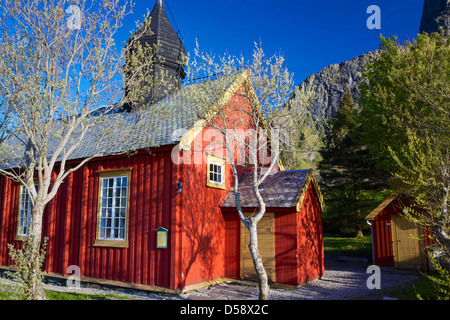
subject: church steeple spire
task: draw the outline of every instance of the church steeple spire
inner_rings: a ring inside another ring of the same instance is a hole
[[[183,43],[177,33],[172,26],[167,16],[162,0],[157,0],[151,12],[137,32],[132,37],[132,38],[139,34],[138,41],[143,45],[148,44],[151,48],[155,45],[158,47],[156,56],[160,62],[153,69],[153,77],[156,72],[165,72],[169,77],[170,83],[164,88],[155,89],[150,98],[146,99],[146,103],[154,103],[163,98],[171,88],[175,89],[181,86],[181,82],[186,75],[184,70],[184,66],[180,61],[186,53]]]

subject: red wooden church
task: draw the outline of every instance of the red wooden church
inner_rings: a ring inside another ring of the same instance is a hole
[[[156,102],[159,106],[174,108],[170,119],[162,119],[155,131],[154,145],[149,145],[131,156],[117,154],[118,150],[111,151],[110,155],[90,161],[80,169],[71,174],[60,188],[56,197],[47,205],[44,220],[44,233],[49,239],[44,267],[49,275],[67,277],[70,264],[80,267],[82,280],[148,289],[178,292],[206,282],[227,278],[252,278],[253,274],[246,250],[246,236],[236,211],[232,192],[233,182],[230,165],[225,163],[225,159],[213,154],[205,154],[205,161],[199,164],[175,161],[185,156],[206,130],[187,104],[180,97],[197,84],[182,86],[177,90]],[[296,286],[324,275],[324,262],[321,213],[324,209],[323,201],[313,170],[273,171],[264,183],[262,194],[267,203],[267,213],[259,225],[261,251],[272,282]],[[10,243],[18,246],[27,238],[30,216],[30,203],[28,195],[19,184],[0,176],[0,266],[7,269],[12,263],[6,246]],[[184,76],[183,67],[178,64],[178,56],[184,49],[182,43],[170,24],[161,1],[157,2],[150,16],[153,36],[147,36],[144,41],[163,44],[164,68],[179,77],[180,83]],[[238,99],[237,90],[243,90],[243,83],[248,80],[246,72],[228,79],[220,97],[212,97],[212,101],[221,101],[219,107],[226,108]],[[255,202],[250,191],[250,174],[242,174],[240,185],[243,208],[250,214],[255,208]],[[74,166],[92,153],[88,139],[72,156],[68,165]],[[133,112],[125,112],[124,117],[133,117]],[[151,147],[151,155],[146,149]]]

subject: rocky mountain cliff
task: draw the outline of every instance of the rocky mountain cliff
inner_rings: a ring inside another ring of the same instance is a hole
[[[338,109],[343,96],[348,91],[355,97],[359,95],[358,84],[361,82],[365,64],[371,60],[377,58],[377,51],[372,51],[345,62],[338,64],[333,64],[323,69],[319,72],[308,76],[298,87],[299,90],[310,89],[315,94],[310,106],[310,110],[314,119],[323,125],[323,120],[331,118],[335,114]],[[450,0],[425,0],[419,32],[437,32],[440,25],[443,26],[447,33],[450,33]]]
[[[362,73],[364,70],[364,65],[377,57],[378,51],[372,51],[357,57],[349,61],[346,61],[339,64],[333,64],[323,69],[319,72],[308,76],[299,86],[300,92],[312,90],[314,97],[311,102],[310,107],[310,111],[313,117],[320,123],[327,119],[331,118],[336,112],[345,93],[348,92],[352,94],[352,96],[357,97],[359,93],[358,85],[362,79]]]
[[[419,33],[427,32],[428,33],[437,32],[441,26],[442,26],[448,35],[450,32],[450,0],[425,0],[424,4],[422,17],[420,26]]]

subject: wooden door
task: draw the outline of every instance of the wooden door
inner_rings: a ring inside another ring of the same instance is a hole
[[[391,217],[392,223],[392,233],[394,257],[394,263],[396,268],[405,269],[411,269],[424,268],[425,264],[425,257],[423,249],[423,235],[418,227],[403,217],[395,215]]]
[[[257,227],[258,237],[258,248],[262,257],[264,266],[270,282],[275,282],[275,258],[274,215],[273,213],[265,213],[263,217],[259,222]],[[248,247],[250,240],[248,229],[241,223],[241,268],[240,272],[241,278],[256,280],[257,278],[252,258]]]

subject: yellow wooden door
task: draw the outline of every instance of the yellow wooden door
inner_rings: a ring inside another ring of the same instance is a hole
[[[423,268],[425,263],[425,258],[423,250],[423,238],[419,228],[408,220],[400,216],[391,216],[392,224],[392,233],[395,267],[402,269],[412,269]]]
[[[257,227],[258,237],[258,248],[262,257],[264,266],[270,281],[275,282],[275,261],[274,214],[272,213],[265,213],[263,217],[259,222]],[[249,232],[242,222],[241,224],[241,274],[241,278],[256,280],[257,278],[252,258],[248,247],[250,240]]]

